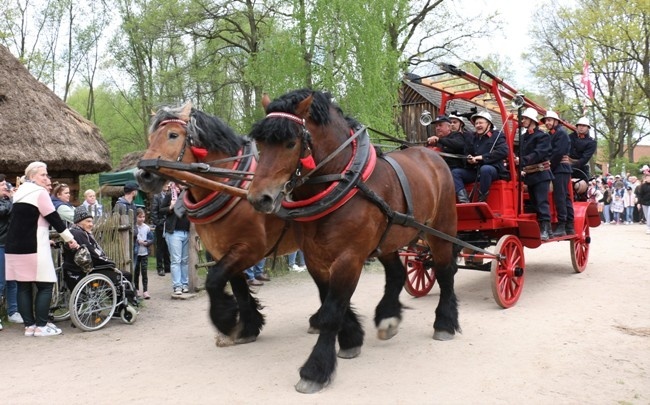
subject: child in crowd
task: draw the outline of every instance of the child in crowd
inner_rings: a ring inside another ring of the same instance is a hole
[[[142,276],[142,283],[143,291],[142,296],[146,299],[150,299],[150,295],[148,292],[148,274],[147,276],[148,264],[149,248],[153,243],[153,233],[148,225],[144,223],[145,219],[145,211],[139,207],[136,212],[136,226],[137,236],[136,234],[135,260],[134,287],[140,296],[139,285],[140,273]]]
[[[611,204],[611,210],[614,216],[614,221],[617,225],[621,223],[621,220],[622,214],[624,210],[624,204],[623,200],[619,194],[615,192],[615,196],[614,199]]]
[[[633,224],[633,211],[636,204],[636,197],[632,186],[627,186],[623,199],[625,210],[625,224]]]

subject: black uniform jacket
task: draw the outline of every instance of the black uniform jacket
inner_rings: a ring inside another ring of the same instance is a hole
[[[522,138],[521,147],[520,168],[522,169],[527,166],[538,164],[548,161],[551,156],[551,142],[550,135],[536,128],[525,132]],[[548,181],[554,179],[550,170],[543,170],[532,173],[528,173],[523,177],[525,184],[529,185],[533,185],[544,181]]]

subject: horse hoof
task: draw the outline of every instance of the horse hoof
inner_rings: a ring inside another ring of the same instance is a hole
[[[301,378],[299,382],[295,386],[296,391],[306,394],[311,394],[316,393],[320,391],[327,386],[327,384],[319,383]]]
[[[247,337],[237,338],[234,343],[237,344],[243,344],[250,343],[256,341],[257,336],[251,336]]]
[[[390,318],[384,319],[379,323],[377,331],[377,335],[378,339],[383,340],[387,340],[393,337],[398,333],[400,320],[394,317]]]
[[[454,338],[454,334],[441,330],[435,330],[433,335],[433,339],[435,340],[442,341],[446,341],[453,340]]]
[[[321,331],[317,328],[313,326],[310,326],[308,329],[308,334],[319,334],[320,332]]]
[[[351,359],[356,357],[360,355],[361,350],[361,346],[357,346],[349,349],[340,349],[338,352],[337,356],[340,358],[347,359]]]
[[[395,336],[398,332],[398,328],[395,328],[391,327],[391,328],[380,330],[377,331],[377,335],[378,339],[383,340],[388,340]]]
[[[217,347],[227,347],[232,346],[236,343],[235,342],[229,335],[221,334],[223,333],[218,333],[215,338],[215,343]]]

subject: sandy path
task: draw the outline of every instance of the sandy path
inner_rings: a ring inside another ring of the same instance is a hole
[[[169,277],[150,276],[152,296],[134,325],[125,325],[115,319],[99,332],[81,333],[63,322],[64,336],[49,338],[25,338],[20,327],[8,324],[0,334],[3,355],[0,377],[3,389],[1,402],[13,404],[54,403],[66,404],[163,403],[381,404],[410,403],[526,403],[543,404],[650,403],[650,237],[640,225],[592,228],[593,240],[588,268],[582,275],[572,272],[568,242],[547,244],[535,250],[526,250],[527,274],[524,291],[518,305],[508,310],[501,309],[492,301],[489,273],[461,270],[456,279],[463,333],[450,343],[431,340],[434,308],[437,302],[437,286],[429,296],[415,300],[403,292],[401,298],[407,307],[399,335],[389,341],[378,341],[371,320],[383,288],[383,273],[374,269],[365,271],[352,301],[365,322],[366,342],[359,358],[340,361],[334,382],[321,393],[307,396],[294,392],[299,369],[317,338],[306,333],[308,316],[318,307],[316,290],[307,274],[290,274],[267,283],[257,294],[266,307],[267,325],[256,343],[222,349],[214,346],[214,330],[207,318],[207,299],[203,292],[195,299],[183,301],[169,299]]]

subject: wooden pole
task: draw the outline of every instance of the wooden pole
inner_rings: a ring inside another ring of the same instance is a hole
[[[197,232],[196,234],[195,226],[192,222],[190,225],[189,238],[189,256],[188,260],[189,272],[189,288],[191,293],[196,292],[198,287],[198,272],[197,265],[200,260],[199,256],[200,246],[199,238]]]
[[[221,191],[236,197],[247,198],[247,190],[242,189],[224,184],[223,183],[208,179],[196,174],[187,172],[164,168],[160,168],[159,172],[175,179],[189,183],[210,190]]]

